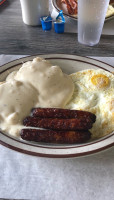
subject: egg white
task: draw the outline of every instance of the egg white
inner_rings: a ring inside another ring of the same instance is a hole
[[[70,75],[74,83],[75,87],[75,89],[72,98],[65,108],[72,109],[83,110],[91,112],[95,114],[96,116],[96,121],[93,125],[92,129],[90,130],[92,133],[92,138],[95,138],[102,137],[114,131],[114,75],[111,73],[104,70],[100,70],[89,69],[81,71],[80,71]]]

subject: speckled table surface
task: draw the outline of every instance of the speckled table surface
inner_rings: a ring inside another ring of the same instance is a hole
[[[71,29],[75,29],[77,25],[77,22],[73,23],[66,23],[67,31],[63,34],[56,34],[53,29],[49,32],[44,32],[41,27],[42,26],[38,26],[34,27],[25,25],[22,20],[21,8],[20,1],[18,0],[8,0],[1,6],[0,7],[0,54],[12,54],[25,55],[29,54],[30,55],[37,54],[58,53],[75,54],[85,56],[114,56],[114,34],[112,34],[112,32],[114,33],[114,20],[112,20],[112,24],[111,31],[108,35],[104,35],[104,32],[101,38],[100,43],[97,45],[93,47],[86,46],[79,44],[77,38],[77,34],[75,30],[74,31]],[[111,21],[106,21],[106,25],[107,27],[110,22]]]
[[[49,200],[59,200],[77,200],[113,200],[114,194],[114,188],[113,190],[114,182],[114,147],[100,153],[85,157],[69,159],[52,159],[35,157],[27,155],[22,154],[9,149],[1,145],[0,146],[0,199],[26,199]],[[0,65],[17,58],[22,56],[0,55]],[[98,59],[106,62],[114,66],[114,57],[103,58],[99,57]]]
[[[81,158],[71,159],[55,159],[39,158],[26,155],[10,150],[0,145],[0,197],[10,199],[26,199],[49,200],[59,200],[57,199],[65,200],[74,199],[83,200],[113,200],[114,194],[113,186],[114,184],[114,147],[108,150],[96,155]]]

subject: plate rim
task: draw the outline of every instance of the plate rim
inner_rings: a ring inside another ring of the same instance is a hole
[[[28,150],[24,150],[16,146],[12,146],[11,144],[6,143],[0,139],[0,144],[16,151],[27,154],[36,156],[52,158],[63,158],[76,157],[85,156],[100,152],[101,151],[109,148],[113,146],[114,144],[113,139],[111,143],[95,150],[73,154],[56,154],[44,154],[36,152],[32,152]],[[20,58],[14,60],[4,64],[5,65],[1,65],[2,68],[10,64],[12,64],[17,61],[18,62],[17,66],[18,65],[22,63],[21,60],[25,59],[29,60],[29,58],[33,59],[33,57],[40,56],[44,57],[44,59],[47,55],[49,58],[47,59],[64,59],[75,60],[88,63],[89,64],[91,64],[98,67],[101,67],[93,63],[91,63],[92,61],[96,61],[100,64],[101,63],[107,65],[105,66],[110,66],[112,68],[114,68],[114,67],[104,62],[100,61],[96,59],[83,56],[79,56],[74,54],[66,54],[62,53],[64,54],[38,54],[27,56]],[[68,56],[73,57],[85,58],[91,62],[88,61],[88,62],[74,58],[68,58]],[[113,137],[113,133],[111,133],[104,139],[103,139],[104,137],[99,142],[99,140],[93,143],[100,143],[102,140],[106,140],[108,136],[109,137]],[[6,69],[1,72],[0,73],[0,74],[7,70],[8,69]],[[91,144],[86,144],[86,146],[94,144],[89,143]],[[58,57],[62,55],[63,57]],[[13,139],[9,136],[11,140]],[[15,65],[12,65],[13,68]],[[68,147],[68,149],[70,148],[72,147]],[[19,141],[18,141],[16,142],[21,142]],[[40,148],[42,148],[41,145]],[[75,147],[74,147],[72,148],[77,148]],[[58,149],[63,149],[61,148],[60,148]],[[52,56],[51,58],[49,57]],[[65,59],[65,55],[66,57]],[[28,145],[27,143],[26,145]]]
[[[24,59],[31,57],[31,58],[37,56],[46,56],[49,55],[47,56],[52,55],[62,56],[60,55],[67,56],[77,56],[81,58],[86,58],[91,60],[96,61],[100,63],[105,64],[112,68],[114,68],[114,66],[112,66],[112,65],[107,63],[103,61],[98,60],[95,58],[87,56],[81,56],[77,54],[73,54],[59,53],[55,54],[57,53],[50,53],[46,54],[38,53],[39,54],[27,55],[26,57],[26,55],[23,57],[15,59],[11,61],[7,62],[4,64],[0,65],[0,68],[15,61],[21,60]],[[91,64],[89,61],[88,64]],[[79,61],[81,61],[80,59]]]
[[[34,152],[28,150],[24,150],[18,147],[16,147],[10,144],[8,144],[0,140],[0,144],[8,148],[9,149],[13,150],[20,153],[26,154],[32,156],[42,157],[51,158],[72,158],[83,157],[93,155],[101,152],[105,150],[107,150],[112,147],[114,147],[114,146],[113,142],[112,144],[109,144],[104,147],[99,148],[99,149],[86,152],[79,153],[69,154],[46,154],[42,153]]]

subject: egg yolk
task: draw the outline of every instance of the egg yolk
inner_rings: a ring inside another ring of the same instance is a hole
[[[99,75],[95,75],[91,78],[91,82],[96,86],[99,88],[102,88],[108,86],[109,82],[109,81],[108,77],[102,74],[97,74]]]

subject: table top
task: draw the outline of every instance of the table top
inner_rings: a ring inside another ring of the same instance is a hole
[[[114,35],[102,35],[101,38],[100,43],[94,47],[90,47],[79,44],[77,40],[77,33],[72,33],[66,32],[63,34],[58,34],[54,33],[54,30],[53,30],[49,32],[44,32],[41,27],[42,26],[38,26],[34,27],[25,25],[22,20],[20,1],[18,0],[7,0],[5,3],[0,6],[0,54],[11,54],[26,55],[41,54],[56,53],[75,54],[85,56],[114,56]]]
[[[113,186],[114,182],[113,176],[114,172],[114,148],[109,149],[108,151],[104,151],[98,154],[83,158],[71,159],[53,159],[41,158],[25,155],[11,150],[1,145],[0,146],[0,199],[28,199],[51,200],[49,199],[58,200],[58,199],[65,200],[74,199],[83,200],[97,200],[95,199],[104,200],[113,200],[114,194]],[[0,8],[0,54],[30,55],[37,54],[59,53],[74,54],[86,56],[101,56],[114,57],[114,35],[102,35],[99,45],[92,47],[88,47],[81,45],[77,42],[77,34],[66,32],[61,35],[54,33],[54,29],[50,32],[43,32],[41,26],[34,27],[25,25],[22,20],[20,2],[19,0],[7,0]],[[0,55],[0,65],[18,57],[15,56],[7,55]],[[114,61],[112,57],[103,61],[113,65]]]
[[[32,199],[49,200],[50,198],[56,200],[60,199],[85,200],[97,199],[102,200],[112,200],[114,196],[114,192],[113,188],[114,182],[113,176],[114,172],[114,148],[109,149],[108,151],[104,151],[99,154],[83,158],[71,159],[56,159],[39,158],[26,155],[8,149],[0,145],[0,200],[7,199]],[[0,54],[30,55],[37,54],[59,53],[74,54],[85,56],[101,56],[114,57],[114,35],[102,35],[100,42],[96,47],[89,47],[80,45],[77,40],[77,34],[65,32],[66,33],[60,35],[53,32],[55,31],[43,32],[41,26],[34,27],[25,25],[22,20],[20,1],[18,0],[7,0],[0,8]],[[0,65],[11,60],[9,59],[16,59],[16,57],[1,55],[0,60]],[[105,62],[113,65],[113,58],[106,58]]]

